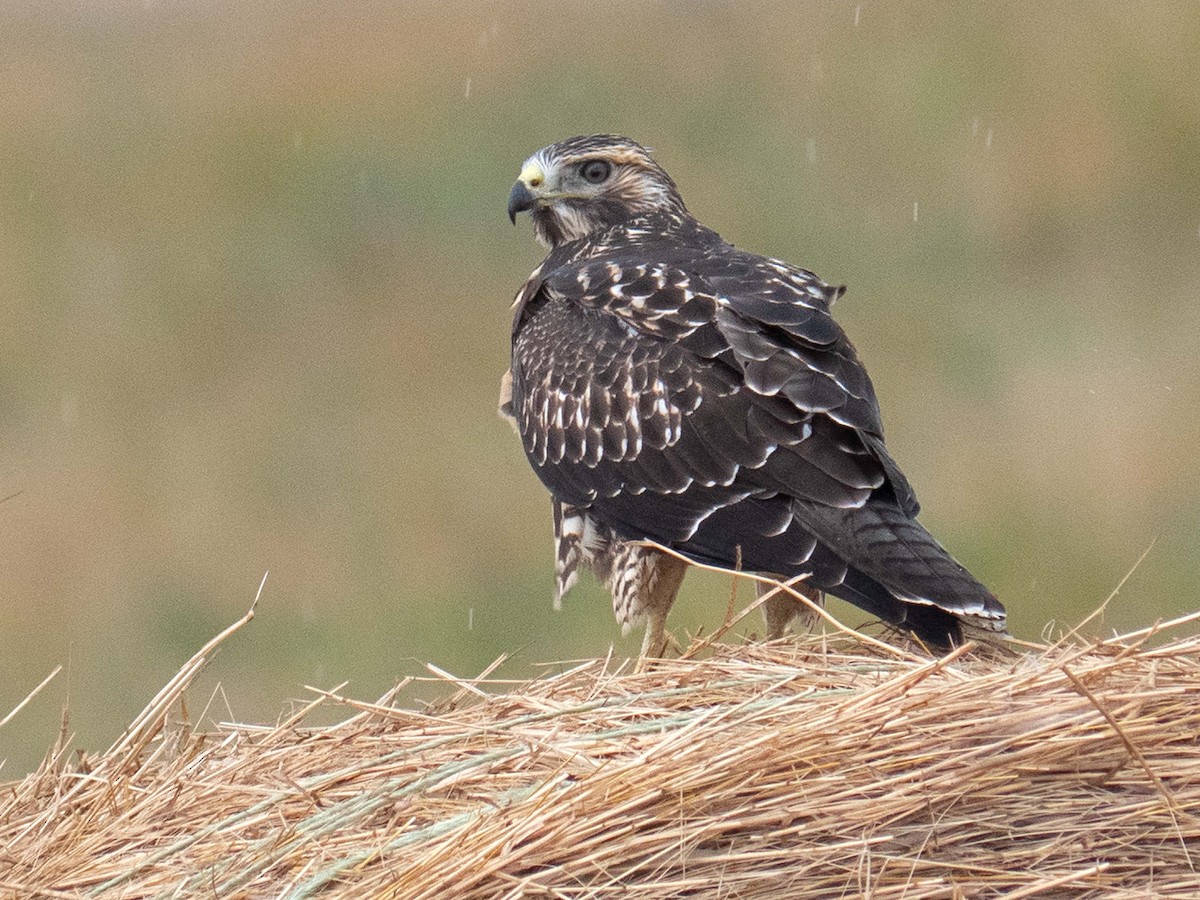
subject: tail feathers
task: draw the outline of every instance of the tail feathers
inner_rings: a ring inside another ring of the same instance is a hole
[[[961,617],[932,604],[912,602],[898,599],[891,590],[857,570],[849,569],[842,583],[830,589],[830,593],[841,597],[883,621],[913,634],[932,648],[945,650],[962,642],[964,629]]]
[[[995,596],[948,553],[921,524],[891,504],[871,503],[856,509],[840,509],[797,503],[796,516],[848,565],[847,574],[841,586],[831,586],[829,590],[896,625],[914,631],[924,639],[942,645],[960,640],[963,626],[973,633],[1005,634],[1006,612]]]

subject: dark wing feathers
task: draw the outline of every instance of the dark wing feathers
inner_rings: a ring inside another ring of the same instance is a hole
[[[903,513],[909,518],[914,518],[920,513],[920,505],[911,486],[897,465],[884,448],[882,438],[876,435],[862,435],[863,442],[867,447],[882,463],[887,477],[887,484]]]
[[[527,454],[541,479],[559,500],[590,511],[628,540],[647,539],[675,547],[695,559],[731,568],[740,554],[745,569],[788,575],[808,572],[812,583],[939,643],[958,634],[953,613],[993,620],[1003,629],[1002,607],[913,520],[918,508],[912,489],[884,447],[878,405],[869,378],[828,308],[840,293],[808,272],[735,250],[698,225],[688,240],[635,241],[626,246],[556,248],[518,297],[513,346],[513,410]]]

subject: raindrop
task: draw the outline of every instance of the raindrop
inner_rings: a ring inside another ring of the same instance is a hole
[[[468,631],[473,630],[473,626],[474,608],[470,607],[468,610],[468,620],[467,625]]]
[[[465,84],[464,97],[469,99],[471,94],[472,81],[469,77],[465,79]]]
[[[807,159],[810,164],[815,163],[817,158],[817,149],[816,140],[813,138],[808,138],[806,145],[806,151]]]
[[[860,20],[861,8],[861,4],[856,6],[855,11],[854,23],[855,27],[858,27]]]
[[[977,117],[972,120],[971,127],[971,133],[973,137],[977,135],[980,125],[980,121]]]
[[[992,145],[993,131],[990,127],[986,132],[985,141],[985,147],[990,149]]]
[[[918,201],[914,201],[913,206],[913,219],[914,223],[918,221],[919,213],[919,205]]]

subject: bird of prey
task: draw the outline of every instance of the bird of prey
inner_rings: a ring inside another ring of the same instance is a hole
[[[511,368],[502,385],[501,412],[512,419],[532,468],[552,496],[556,557],[556,608],[584,565],[611,589],[615,615],[624,628],[646,623],[642,656],[662,654],[666,619],[688,564],[650,544],[669,548],[688,560],[803,582],[812,597],[829,592],[940,649],[960,641],[963,633],[1004,635],[1005,608],[915,520],[919,509],[914,492],[885,447],[879,409],[871,381],[830,308],[845,289],[831,286],[806,269],[737,249],[690,214],[673,180],[642,145],[616,134],[573,137],[540,150],[526,160],[508,199],[508,217],[529,211],[536,237],[550,251],[514,300]],[[769,635],[778,636],[801,609],[795,598],[779,595],[765,605]]]

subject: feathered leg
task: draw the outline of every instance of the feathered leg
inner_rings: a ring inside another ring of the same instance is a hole
[[[560,608],[562,597],[576,581],[580,563],[592,570],[611,592],[614,614],[624,633],[644,622],[646,629],[638,660],[661,656],[667,647],[666,619],[681,586],[687,567],[687,562],[639,542],[622,541],[606,528],[589,522],[586,510],[552,499],[556,560],[555,609]]]
[[[784,590],[781,589],[763,603],[762,610],[767,630],[767,638],[771,640],[782,637],[793,620],[797,618],[803,631],[812,632],[821,618],[816,611]],[[791,589],[807,598],[818,607],[824,608],[824,595],[817,589],[800,581],[791,585]],[[757,582],[758,598],[775,590],[775,586]]]
[[[661,658],[665,652],[667,641],[665,627],[668,614],[676,598],[686,572],[687,564],[679,559],[654,551],[656,560],[644,604],[646,620],[646,629],[638,660],[643,661],[649,658]]]
[[[609,586],[613,597],[614,613],[626,632],[635,624],[645,621],[646,630],[639,657],[639,666],[647,659],[661,656],[666,646],[666,619],[681,586],[688,564],[682,560],[641,544],[632,542],[620,545],[616,550]]]

